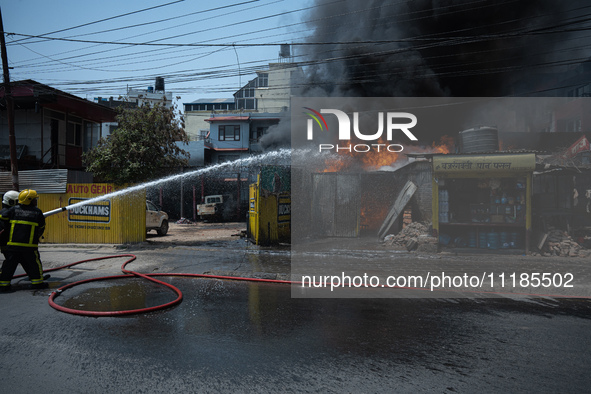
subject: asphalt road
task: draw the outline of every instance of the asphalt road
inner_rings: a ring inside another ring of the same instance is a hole
[[[289,285],[249,283],[214,279],[168,278],[184,293],[183,303],[168,310],[124,317],[83,317],[56,311],[47,304],[48,294],[60,285],[91,277],[118,274],[122,259],[89,263],[52,273],[50,290],[36,291],[26,289],[25,280],[14,284],[21,288],[13,294],[0,294],[0,388],[9,393],[56,392],[104,393],[109,392],[157,393],[164,392],[433,392],[586,392],[590,386],[591,300],[529,297],[410,299],[293,299]],[[139,258],[128,267],[141,272],[246,273],[262,275],[283,274],[290,269],[289,252],[284,249],[257,249],[239,239],[220,242],[205,242],[192,246],[108,247],[56,246],[42,247],[41,254],[47,268],[88,258],[132,252]],[[170,291],[148,284],[137,278],[93,283],[65,291],[56,301],[71,308],[106,310],[156,305],[175,297]]]

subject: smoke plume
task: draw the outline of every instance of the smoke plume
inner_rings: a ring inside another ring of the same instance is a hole
[[[320,44],[301,49],[309,55],[308,80],[305,87],[307,96],[396,97],[412,96],[493,97],[530,94],[545,89],[550,81],[559,80],[556,75],[567,71],[582,63],[589,55],[589,48],[585,46],[578,29],[588,28],[588,15],[591,11],[586,1],[494,0],[427,0],[405,1],[379,0],[350,0],[338,1],[316,0],[317,7],[308,16],[308,26],[313,30],[311,42]]]

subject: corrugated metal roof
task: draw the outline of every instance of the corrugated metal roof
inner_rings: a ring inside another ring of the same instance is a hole
[[[235,103],[233,98],[215,98],[207,99],[209,98],[205,98],[203,99],[198,99],[192,102],[188,103],[183,103],[184,105],[191,104],[215,104],[222,103],[227,104],[231,104]]]
[[[49,170],[37,170],[19,171],[18,176],[20,190],[29,189],[33,189],[40,193],[65,193],[67,185],[68,169],[51,169]],[[12,176],[11,172],[0,172],[0,192],[4,193],[9,190],[12,190]]]

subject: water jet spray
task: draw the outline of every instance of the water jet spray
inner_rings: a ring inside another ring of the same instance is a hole
[[[267,160],[281,158],[289,158],[292,151],[291,149],[281,149],[276,151],[272,151],[264,154],[218,164],[197,170],[189,172],[174,175],[141,184],[82,201],[67,206],[54,209],[43,213],[44,217],[50,216],[82,206],[98,202],[107,199],[134,192],[163,183],[180,179],[185,177],[196,176],[215,171],[230,168],[237,165],[242,166],[246,166],[258,163],[262,163]]]

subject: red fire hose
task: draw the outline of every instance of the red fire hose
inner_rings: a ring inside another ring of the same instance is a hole
[[[44,272],[49,272],[71,267],[82,263],[114,258],[129,257],[121,266],[123,275],[108,276],[88,279],[75,282],[65,285],[52,292],[48,301],[50,306],[57,310],[76,315],[97,317],[112,316],[119,316],[151,312],[168,308],[178,304],[182,301],[183,296],[181,291],[176,287],[172,285],[154,278],[155,276],[208,278],[246,281],[289,284],[293,283],[292,281],[239,277],[202,274],[178,273],[160,273],[144,274],[125,269],[126,265],[135,260],[136,256],[132,254],[122,254],[82,260],[59,267],[45,270]],[[117,311],[88,311],[69,308],[56,304],[54,300],[67,289],[82,284],[96,281],[127,278],[138,277],[166,287],[173,291],[177,296],[176,300],[159,305],[145,308]],[[19,275],[14,278],[20,277],[26,275]]]

